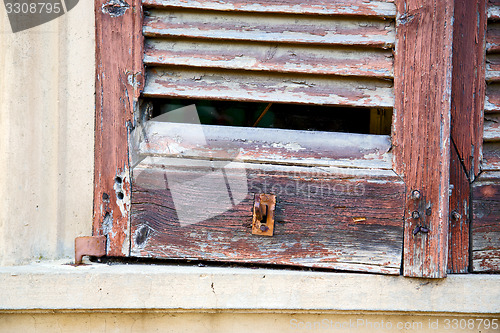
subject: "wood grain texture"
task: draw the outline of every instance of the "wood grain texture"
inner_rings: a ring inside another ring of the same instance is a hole
[[[500,113],[495,113],[493,114],[486,114],[484,117],[484,129],[483,138],[485,142],[496,142],[500,141]]]
[[[394,170],[403,177],[408,190],[406,199],[403,272],[405,276],[439,278],[446,277],[448,249],[448,231],[449,189],[450,129],[453,15],[453,2],[449,1],[427,0],[423,1],[407,0],[397,2],[397,41],[395,53],[395,96],[393,141],[394,149]],[[414,236],[413,231],[419,226],[424,226],[429,229],[429,233],[419,233]],[[414,189],[420,191],[422,197],[416,201],[411,199],[411,193]],[[413,210],[420,210],[419,218],[412,218]]]
[[[336,47],[329,47],[314,45],[285,45],[277,43],[248,43],[231,41],[195,40],[147,38],[145,48],[145,65],[158,66],[158,65],[204,67],[226,69],[264,71],[292,73],[352,76],[363,76],[387,78],[393,78],[393,63],[392,52],[388,50]]]
[[[148,69],[144,97],[173,97],[218,100],[231,100],[255,102],[272,102],[302,104],[362,106],[366,107],[392,107],[394,103],[393,87],[392,83],[384,80],[353,78],[347,78],[335,76],[291,75],[272,73],[266,73],[238,71],[222,71],[210,69],[153,67]]]
[[[147,157],[134,170],[132,204],[132,255],[162,258],[198,259],[231,262],[278,264],[394,274],[399,274],[402,244],[404,196],[404,185],[392,171],[337,168],[311,168],[231,162],[218,163],[209,161]],[[251,235],[253,193],[274,193],[277,197],[274,237]]]
[[[142,50],[143,38],[141,33],[142,21],[142,8],[140,0],[135,0],[121,3],[96,0],[95,5],[96,29],[96,105],[95,138],[94,207],[93,235],[108,235],[107,256],[128,256],[130,240],[129,236],[130,184],[127,137],[127,125],[133,118],[134,105],[143,86]]]
[[[373,168],[391,170],[392,166],[391,160],[392,156],[389,152],[391,145],[389,136],[331,132],[289,130],[266,128],[254,128],[176,123],[159,122],[153,119],[142,128],[138,128],[138,135],[133,134],[137,141],[137,151],[142,156],[157,156],[249,162],[310,166],[328,166],[362,168]],[[201,132],[204,137],[204,142],[200,142],[199,137]]]
[[[450,222],[449,227],[448,273],[468,273],[469,265],[469,250],[470,196],[470,184],[468,178],[457,151],[456,146],[452,144],[451,148],[450,165],[450,203],[449,210],[450,214],[449,219]]]
[[[476,272],[500,272],[500,171],[493,171],[491,172],[483,172],[472,185],[473,199],[473,218],[471,226],[472,232],[472,269]]]
[[[355,19],[333,16],[329,17],[315,16],[282,15],[246,13],[220,12],[168,9],[170,10],[149,10],[144,19],[144,35],[148,37],[185,37],[207,39],[216,39],[246,41],[281,43],[335,45],[359,45],[384,48],[390,48],[394,45],[395,35],[394,23],[380,19],[360,18]]]
[[[473,181],[479,172],[480,156],[482,145],[483,112],[485,97],[485,52],[484,48],[486,25],[486,0],[461,0],[455,2],[453,36],[453,66],[451,100],[451,136],[458,151],[458,155],[464,166],[468,178]]]
[[[316,0],[312,1],[292,0],[281,1],[271,0],[246,1],[212,0],[143,0],[143,4],[148,7],[167,8],[178,8],[201,9],[222,11],[245,12],[275,13],[288,14],[329,15],[379,16],[380,17],[395,17],[396,13],[396,9],[393,0],[340,0],[332,1]]]

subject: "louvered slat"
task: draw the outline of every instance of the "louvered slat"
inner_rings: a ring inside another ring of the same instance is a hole
[[[301,44],[346,45],[362,45],[374,47],[388,48],[392,47],[395,39],[395,28],[392,23],[382,20],[361,18],[323,17],[316,16],[278,15],[206,11],[166,10],[149,10],[149,15],[144,18],[144,34],[148,37],[191,37],[195,38],[232,40],[262,42],[273,42]]]
[[[334,80],[321,76],[304,76],[277,74],[267,74],[227,71],[220,71],[193,69],[158,68],[148,70],[144,93],[145,97],[158,97],[167,96],[185,98],[232,100],[262,102],[272,102],[330,105],[348,105],[370,107],[392,107],[394,100],[392,83],[380,80],[353,78],[338,78]]]
[[[203,40],[169,39],[147,39],[145,47],[145,65],[152,66],[171,65],[243,70],[270,71],[288,73],[316,74],[352,76],[363,76],[387,78],[393,78],[393,56],[385,50],[354,48],[322,47],[315,45],[295,45],[268,43],[251,43],[227,41],[216,42]]]
[[[299,13],[313,15],[345,15],[389,17],[394,18],[396,13],[396,9],[393,0],[341,0],[331,1],[327,0],[319,1],[287,0],[258,0],[254,1],[234,0],[193,0],[189,1],[183,0],[143,0],[144,5],[153,7],[170,8],[176,8],[203,9],[225,11],[240,11],[270,13]]]

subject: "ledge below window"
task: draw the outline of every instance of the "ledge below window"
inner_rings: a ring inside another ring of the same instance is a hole
[[[0,311],[59,310],[83,310],[87,309],[104,310],[184,310],[211,311],[231,310],[256,311],[363,311],[452,313],[487,314],[500,313],[500,299],[499,295],[500,275],[449,275],[445,280],[421,279],[365,274],[319,272],[240,268],[144,265],[116,265],[94,264],[76,267],[60,262],[45,262],[24,266],[0,267]]]

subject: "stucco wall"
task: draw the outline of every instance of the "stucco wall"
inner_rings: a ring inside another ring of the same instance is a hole
[[[469,319],[491,318],[499,305],[491,286],[500,280],[495,278],[468,280],[461,277],[440,282],[407,280],[401,277],[385,277],[373,276],[365,282],[361,274],[338,275],[334,273],[314,274],[280,271],[274,282],[262,278],[260,270],[215,270],[207,281],[207,271],[197,267],[180,272],[165,266],[158,272],[134,266],[125,272],[103,265],[94,265],[81,269],[65,265],[73,255],[74,237],[91,234],[92,211],[94,102],[94,23],[93,0],[81,0],[73,10],[59,18],[44,25],[13,35],[4,7],[0,7],[0,267],[0,332],[211,332],[269,332],[312,331],[298,327],[323,320],[342,323],[363,320],[374,323],[391,322],[394,328],[379,330],[386,332],[400,331],[396,324],[422,322],[422,328],[413,326],[408,332],[449,332],[444,327],[446,318]],[[477,289],[468,301],[475,306],[470,315],[459,302],[446,302],[457,287],[465,299],[470,293],[465,286]],[[11,266],[60,258],[64,260],[48,266],[41,271],[31,266]],[[374,332],[366,325],[340,329],[330,328],[322,331],[357,332]],[[442,330],[429,329],[429,321],[440,320]],[[269,302],[259,296],[263,289]]]
[[[72,256],[74,239],[77,235],[91,234],[93,163],[94,96],[95,47],[93,1],[81,0],[73,10],[55,20],[34,28],[13,34],[9,24],[5,7],[0,5],[0,228],[0,266],[32,262],[35,258],[50,259]]]

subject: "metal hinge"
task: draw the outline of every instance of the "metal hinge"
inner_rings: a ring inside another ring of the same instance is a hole
[[[101,257],[106,255],[106,236],[101,235],[99,236],[87,236],[79,237],[75,238],[75,265],[79,265],[82,264],[82,260],[83,256],[90,256]]]

